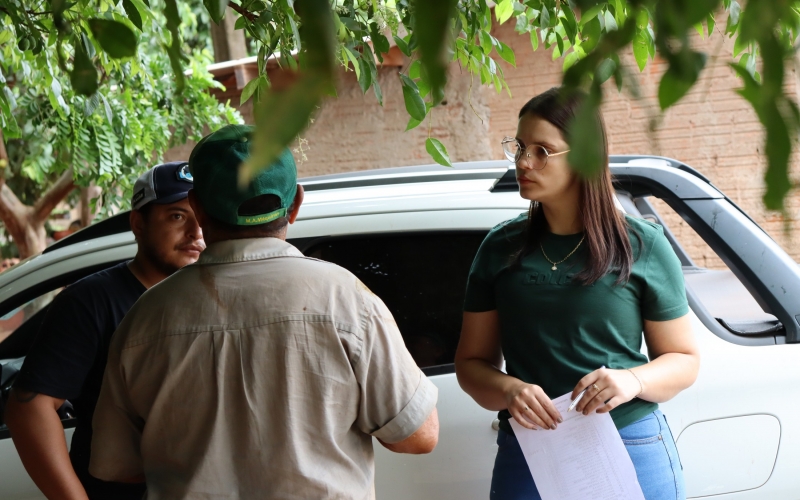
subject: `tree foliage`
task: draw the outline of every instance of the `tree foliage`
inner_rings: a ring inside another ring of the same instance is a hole
[[[254,98],[259,149],[242,171],[242,179],[261,167],[302,130],[324,97],[335,93],[333,72],[335,64],[354,70],[363,93],[371,90],[381,104],[384,97],[377,76],[377,65],[393,43],[413,61],[399,77],[411,128],[420,125],[443,99],[449,63],[455,62],[498,92],[509,91],[499,60],[516,65],[514,50],[491,35],[492,25],[513,22],[518,33],[530,37],[532,50],[549,49],[563,60],[565,87],[587,89],[590,97],[579,112],[586,117],[603,102],[604,83],[612,78],[620,90],[632,79],[620,62],[620,53],[631,49],[640,72],[657,55],[669,63],[660,83],[658,97],[662,110],[676,104],[694,86],[708,59],[690,45],[690,33],[719,30],[735,39],[733,68],[744,80],[740,94],[752,105],[765,129],[765,149],[768,159],[764,200],[768,208],[781,209],[789,188],[788,163],[800,119],[797,105],[784,91],[783,80],[787,61],[793,61],[794,47],[800,25],[800,1],[752,0],[744,7],[735,0],[545,0],[500,0],[491,5],[485,0],[203,0],[210,18],[219,23],[230,5],[238,14],[235,28],[245,30],[257,47],[259,75],[244,88],[242,100]],[[182,85],[184,57],[179,41],[181,19],[174,0],[148,4],[143,0],[122,0],[121,7],[107,3],[102,18],[125,26],[125,35],[104,42],[103,27],[71,18],[75,5],[53,0],[49,15],[30,8],[30,14],[11,16],[20,49],[32,54],[39,50],[38,38],[31,40],[25,36],[44,29],[57,39],[56,50],[67,45],[80,49],[84,37],[103,50],[101,56],[89,56],[98,72],[97,78],[78,49],[72,64],[61,65],[70,71],[73,89],[91,96],[94,84],[105,85],[103,65],[114,63],[109,54],[121,52],[129,45],[127,32],[138,35],[139,25],[150,22],[157,42],[169,56],[179,93]],[[588,175],[598,170],[600,159],[591,143],[598,133],[592,120],[576,120],[570,161],[580,171]],[[285,68],[297,71],[297,80],[286,89],[271,89],[266,67],[268,58],[274,58]],[[441,165],[451,164],[445,144],[429,136],[425,148]],[[0,0],[7,11],[13,0]],[[717,26],[716,18],[726,19],[726,26]],[[33,29],[47,18],[52,24]]]
[[[71,171],[76,185],[83,186],[93,183],[104,189],[102,212],[127,206],[133,181],[144,170],[157,161],[168,148],[202,136],[204,129],[214,129],[228,122],[240,122],[241,118],[233,108],[219,103],[208,91],[220,86],[204,68],[213,59],[208,51],[182,47],[179,66],[175,66],[165,47],[171,47],[175,37],[168,29],[159,1],[125,0],[117,4],[107,1],[54,2],[47,4],[0,0],[0,131],[7,145],[8,157],[0,172],[13,188],[27,186],[28,190],[16,195],[30,205],[66,172]],[[184,26],[191,40],[194,16],[188,5],[183,4]],[[176,67],[180,68],[183,85],[182,90],[173,76]]]

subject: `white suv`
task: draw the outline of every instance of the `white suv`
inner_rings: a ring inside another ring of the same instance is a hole
[[[701,370],[696,384],[662,407],[675,435],[686,477],[688,496],[733,499],[798,499],[800,486],[800,268],[765,232],[702,175],[678,161],[653,156],[615,156],[610,159],[619,205],[626,213],[661,223],[683,265],[695,333],[702,352]],[[297,223],[289,227],[289,241],[305,253],[347,267],[388,304],[416,361],[439,388],[440,440],[433,454],[422,456],[396,455],[376,446],[376,491],[379,499],[487,499],[496,446],[497,415],[481,408],[458,387],[452,362],[460,331],[461,309],[468,270],[480,242],[490,228],[527,210],[527,202],[519,197],[514,173],[506,161],[457,164],[454,169],[431,166],[388,169],[301,179],[307,194]],[[0,276],[0,389],[5,397],[49,303],[61,287],[102,268],[132,257],[136,247],[124,213],[79,232]],[[8,500],[43,498],[25,472],[6,428],[0,425],[0,498]],[[704,261],[714,263],[712,270],[696,264],[681,241],[705,242]],[[67,412],[62,423],[70,438],[75,421]]]

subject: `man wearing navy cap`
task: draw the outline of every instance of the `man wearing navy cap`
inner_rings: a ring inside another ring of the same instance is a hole
[[[91,275],[67,287],[53,301],[17,379],[7,406],[6,421],[24,466],[36,484],[49,499],[142,499],[145,489],[144,484],[129,484],[101,481],[88,474],[92,434],[92,420],[107,359],[110,339],[123,317],[143,293],[185,265],[195,262],[205,247],[201,230],[186,196],[194,184],[186,162],[174,162],[159,165],[147,171],[135,182],[129,221],[138,246],[135,258]],[[78,421],[68,453],[62,426],[57,412],[67,399],[71,402]]]

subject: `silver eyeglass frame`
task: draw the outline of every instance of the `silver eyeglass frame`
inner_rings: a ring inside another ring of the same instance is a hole
[[[550,157],[558,156],[569,152],[571,150],[567,150],[555,153],[549,153],[545,147],[539,144],[533,144],[528,146],[523,149],[520,143],[516,138],[506,136],[501,142],[504,154],[508,160],[516,164],[517,164],[523,159],[522,154],[523,150],[526,153],[524,157],[530,168],[537,171],[545,168]],[[539,147],[545,154],[545,160],[540,168],[536,168],[535,161],[532,160],[533,155],[527,150],[532,147]],[[512,156],[506,148],[506,145],[511,143],[516,143],[518,149],[516,155]]]

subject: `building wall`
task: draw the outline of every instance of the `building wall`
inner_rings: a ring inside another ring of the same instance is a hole
[[[430,121],[409,132],[404,132],[408,121],[396,68],[381,68],[379,78],[384,96],[384,107],[379,106],[372,91],[363,96],[352,71],[341,76],[338,98],[329,100],[323,105],[310,128],[303,136],[303,155],[297,150],[300,176],[307,176],[357,170],[433,163],[423,147],[428,131],[446,145],[454,162],[503,158],[500,143],[503,136],[514,135],[518,111],[529,98],[560,83],[562,60],[553,61],[551,50],[532,52],[529,37],[517,35],[513,30],[513,22],[493,28],[493,34],[513,48],[516,54],[517,68],[501,62],[512,96],[480,85],[478,77],[470,86],[470,76],[456,65],[451,68],[445,106],[434,110]],[[734,90],[742,85],[729,66],[732,41],[719,32],[704,40],[695,34],[693,41],[696,47],[710,55],[707,67],[698,83],[682,101],[661,116],[657,100],[657,85],[666,67],[663,61],[650,62],[641,74],[630,54],[622,59],[640,87],[640,97],[634,99],[629,92],[618,93],[612,81],[604,85],[605,103],[603,108],[612,154],[658,154],[678,159],[698,169],[746,211],[796,259],[800,261],[800,249],[794,242],[800,241],[800,198],[796,190],[791,193],[786,204],[793,221],[785,221],[780,214],[765,211],[761,200],[765,167],[762,128],[750,107]],[[676,215],[666,214],[697,264],[712,267],[723,265]],[[797,97],[797,78],[793,71],[787,75],[787,88]],[[800,169],[795,160],[792,167],[792,179],[800,178]],[[252,118],[251,107],[247,105],[241,110],[248,121]],[[188,147],[175,151],[180,156],[188,157]],[[660,207],[665,213],[670,211],[663,203]]]

